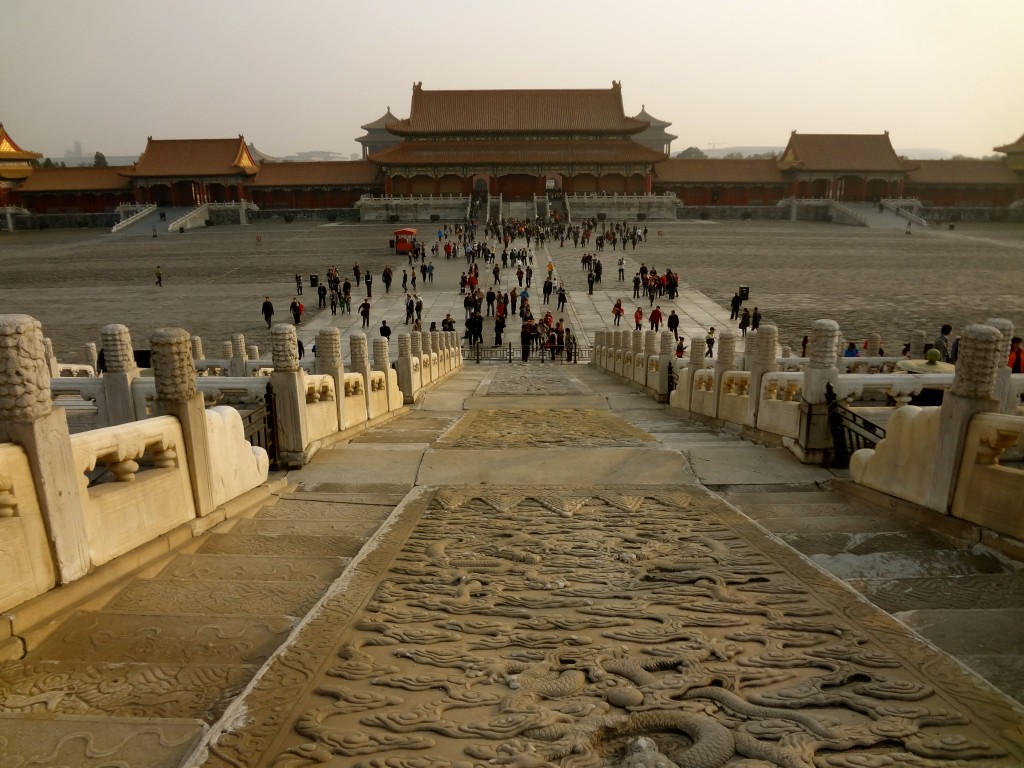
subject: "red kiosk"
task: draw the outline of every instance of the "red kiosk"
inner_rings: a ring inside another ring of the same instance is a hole
[[[413,228],[405,228],[394,231],[394,244],[395,252],[399,254],[409,254],[413,249],[413,243],[417,234],[417,229]]]

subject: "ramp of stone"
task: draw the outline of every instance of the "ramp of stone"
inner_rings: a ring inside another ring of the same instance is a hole
[[[646,735],[677,765],[718,765],[743,758],[764,764],[858,766],[883,753],[894,764],[1018,766],[1024,756],[1024,741],[1016,727],[1021,712],[951,661],[716,497],[699,488],[673,486],[579,486],[533,489],[518,485],[442,488],[399,508],[349,572],[344,590],[332,590],[286,651],[271,664],[221,725],[194,764],[229,766],[344,764],[361,766],[523,764],[541,766],[622,764],[628,740]]]

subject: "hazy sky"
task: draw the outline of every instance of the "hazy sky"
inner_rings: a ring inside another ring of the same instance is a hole
[[[222,138],[242,134],[262,151],[277,156],[308,150],[359,152],[360,125],[376,120],[389,105],[397,117],[408,117],[412,83],[421,80],[425,89],[603,88],[620,79],[627,115],[642,109],[672,123],[674,153],[689,146],[784,145],[793,129],[806,133],[889,133],[895,148],[938,148],[980,157],[1024,133],[1024,0],[812,0],[634,0],[627,2],[460,0],[166,0],[0,0],[6,73],[0,85],[0,121],[23,148],[59,158],[77,140],[89,154],[138,155],[150,134],[156,138]]]

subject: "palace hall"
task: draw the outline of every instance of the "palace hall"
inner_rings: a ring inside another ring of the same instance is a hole
[[[66,214],[112,214],[122,206],[183,207],[246,202],[266,211],[353,209],[361,198],[457,197],[485,195],[513,202],[551,194],[676,197],[680,205],[709,209],[742,206],[774,206],[787,199],[816,199],[866,203],[883,199],[915,199],[925,206],[1003,209],[1024,198],[1024,137],[993,149],[1003,157],[995,160],[915,160],[898,156],[887,131],[871,134],[805,134],[794,130],[777,159],[673,159],[669,123],[653,116],[645,106],[633,117],[624,111],[622,85],[615,80],[608,89],[430,90],[415,82],[407,118],[396,117],[389,106],[381,117],[362,126],[362,159],[345,161],[284,162],[260,153],[243,137],[194,139],[148,138],[136,162],[129,166],[89,167],[41,167],[39,153],[21,148],[31,145],[31,137],[19,136],[20,146],[0,123],[0,208],[29,217]]]

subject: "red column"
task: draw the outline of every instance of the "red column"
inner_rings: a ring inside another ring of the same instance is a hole
[[[597,174],[595,182],[595,192],[602,192],[603,182],[602,184],[603,174]]]
[[[393,182],[390,174],[385,176],[384,183],[384,194],[389,197],[393,194]]]
[[[433,186],[434,188],[433,192],[434,196],[440,196],[441,192],[440,178],[435,178]]]
[[[652,195],[653,186],[653,182],[652,173],[648,172],[644,177],[644,194],[648,195]]]

